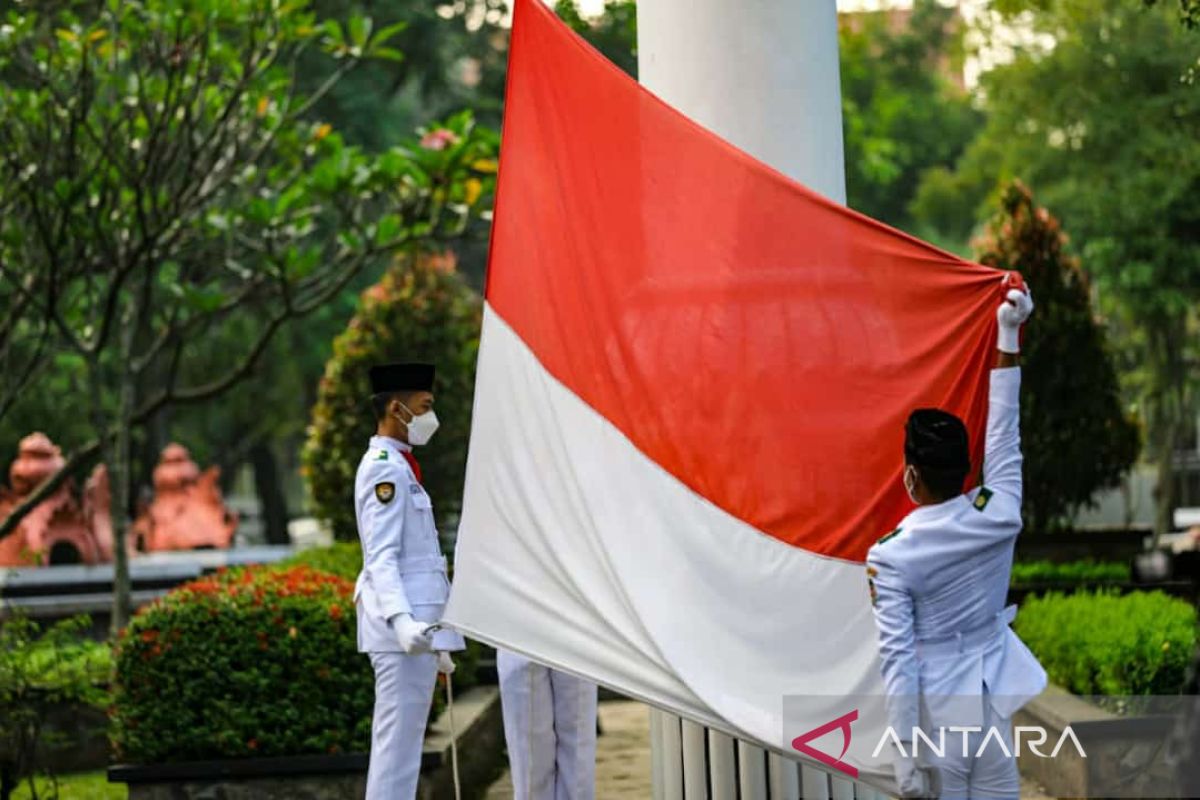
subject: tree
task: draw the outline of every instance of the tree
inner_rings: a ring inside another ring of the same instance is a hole
[[[964,25],[957,9],[929,0],[918,0],[904,18],[898,10],[843,14],[838,28],[848,205],[872,217],[912,231],[916,228],[909,208],[922,175],[933,168],[951,166],[982,126],[983,115],[973,107],[971,97],[953,76],[962,74]]]
[[[1089,282],[1077,259],[1066,252],[1066,237],[1057,221],[1047,210],[1036,205],[1029,190],[1016,181],[1003,193],[1000,210],[993,218],[985,235],[974,243],[978,262],[999,269],[1020,271],[1030,288],[1037,307],[1035,325],[1023,344],[1021,426],[1024,461],[1024,511],[1027,529],[1041,533],[1061,526],[1101,488],[1115,485],[1136,459],[1139,447],[1139,428],[1123,412],[1115,367],[1105,341],[1103,325],[1092,315]]]
[[[313,110],[320,118],[331,123],[352,143],[374,151],[395,145],[403,133],[460,108],[471,108],[481,123],[497,127],[500,121],[506,63],[508,3],[503,0],[460,0],[436,3],[407,0],[316,0],[315,9],[323,18],[338,19],[348,16],[349,10],[370,16],[379,25],[404,25],[393,38],[393,46],[405,54],[403,60],[370,62],[361,65],[318,101]],[[316,90],[324,81],[328,66],[318,57],[303,58],[298,74],[302,90]]]
[[[989,118],[986,126],[956,165],[955,180],[945,184],[961,207],[977,208],[996,184],[1020,177],[1062,218],[1094,283],[1101,308],[1111,318],[1125,390],[1135,397],[1146,428],[1147,451],[1159,471],[1156,530],[1168,530],[1174,503],[1174,458],[1196,411],[1197,344],[1200,339],[1200,113],[1200,93],[1180,79],[1200,52],[1200,40],[1179,26],[1170,7],[1146,8],[1119,0],[1047,0],[1026,12],[1033,33],[1050,36],[1054,46],[1032,46],[1018,52],[1013,62],[988,72],[983,79]]]
[[[586,17],[581,13],[577,0],[556,0],[554,8],[556,13],[566,24],[629,75],[636,79],[638,74],[637,59],[636,3],[632,0],[605,0],[603,12],[595,17]]]
[[[12,312],[0,325],[0,362],[24,354],[16,378],[0,389],[0,412],[57,353],[74,358],[84,382],[74,390],[97,438],[74,451],[66,467],[0,525],[1,536],[82,462],[100,455],[111,470],[116,548],[114,629],[123,624],[129,609],[125,532],[131,501],[130,458],[133,430],[167,407],[213,399],[252,373],[275,333],[288,321],[321,308],[365,268],[422,242],[459,235],[490,198],[495,135],[474,126],[469,113],[456,116],[411,145],[371,157],[345,143],[329,124],[308,118],[314,103],[363,58],[399,58],[388,42],[395,30],[375,30],[368,19],[321,23],[302,0],[150,0],[140,3],[65,1],[50,14],[10,11],[0,35],[0,69],[8,86],[0,101],[0,297]],[[300,94],[291,78],[302,55],[316,49],[329,55],[331,67],[324,84],[311,94]],[[245,337],[228,345],[217,372],[202,374],[195,368],[206,341],[237,322]]]
[[[427,360],[437,365],[436,396],[440,426],[438,436],[418,453],[425,484],[434,500],[441,522],[456,518],[461,502],[482,308],[481,299],[455,270],[452,255],[404,258],[363,295],[358,313],[334,344],[334,352],[322,379],[303,456],[304,470],[317,516],[330,524],[336,539],[355,540],[358,534],[354,511],[354,485],[356,469],[376,426],[368,403],[370,392],[368,369],[372,364],[403,360]]]

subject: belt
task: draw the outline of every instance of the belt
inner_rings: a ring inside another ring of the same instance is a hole
[[[399,560],[398,568],[401,574],[410,574],[428,572],[446,572],[447,567],[445,557],[441,555],[429,555],[404,558]]]
[[[917,655],[924,657],[950,655],[982,649],[990,643],[1012,623],[1017,613],[1017,605],[1010,605],[995,614],[991,620],[975,628],[956,632],[945,636],[928,639],[919,639],[916,644]]]

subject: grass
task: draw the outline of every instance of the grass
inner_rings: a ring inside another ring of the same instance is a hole
[[[107,782],[105,770],[91,772],[68,774],[58,776],[58,800],[126,800],[128,793],[126,785],[121,783],[111,784]],[[46,778],[39,778],[37,784],[39,798],[53,798],[51,781]],[[33,796],[27,781],[23,781],[12,796],[13,800],[32,800]]]

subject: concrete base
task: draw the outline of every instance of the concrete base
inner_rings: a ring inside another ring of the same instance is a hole
[[[109,782],[127,783],[130,800],[208,800],[215,797],[225,800],[360,800],[364,795],[369,756],[363,753],[332,756],[305,756],[149,765],[119,765],[108,768]],[[422,772],[418,795],[419,800],[453,797],[451,742],[457,739],[459,770],[465,796],[479,796],[504,767],[502,716],[497,687],[476,687],[464,692],[455,702],[453,736],[448,712],[444,711],[428,730],[422,757]]]
[[[1051,751],[1069,725],[1087,754],[1085,759],[1068,740],[1055,758],[1040,758],[1022,746],[1018,764],[1022,775],[1035,780],[1053,797],[1175,797],[1173,774],[1166,761],[1166,741],[1173,723],[1171,716],[1119,716],[1098,707],[1052,684],[1014,716],[1014,726],[1040,726],[1047,731],[1047,745],[1041,748],[1043,752]]]

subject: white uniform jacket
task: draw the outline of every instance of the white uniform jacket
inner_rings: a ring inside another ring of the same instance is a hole
[[[1021,529],[1022,465],[1019,426],[1020,371],[1017,367],[992,370],[982,487],[937,505],[918,507],[904,519],[898,529],[877,542],[868,552],[868,580],[879,636],[882,673],[888,698],[889,720],[902,740],[916,727],[983,724],[983,698],[985,692],[998,716],[1008,718],[1046,686],[1046,672],[1009,626],[1017,608],[1006,606],[1015,542]]]
[[[450,592],[445,559],[441,552],[430,498],[417,480],[403,454],[410,446],[387,437],[373,436],[357,470],[355,486],[355,504],[358,529],[363,551],[363,567],[356,582],[355,595],[358,630],[358,648],[360,652],[399,652],[400,648],[389,623],[390,617],[409,612],[415,620],[431,624],[440,620]],[[460,634],[449,630],[440,630],[432,636],[434,650],[462,650],[465,645]]]

